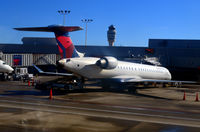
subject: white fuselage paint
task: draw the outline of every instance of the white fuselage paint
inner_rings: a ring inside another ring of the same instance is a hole
[[[0,73],[11,73],[14,69],[5,63],[4,61],[0,60]]]
[[[100,58],[90,57],[85,57],[81,58],[77,58],[63,59],[58,62],[63,65],[64,69],[68,70],[74,73],[82,76],[86,78],[92,79],[101,78],[113,78],[118,77],[129,78],[131,77],[141,79],[154,79],[167,80],[171,80],[171,76],[170,72],[166,68],[158,66],[155,66],[143,64],[134,63],[122,61],[118,61],[118,64],[116,68],[112,69],[103,69],[96,65],[96,63],[99,59]]]

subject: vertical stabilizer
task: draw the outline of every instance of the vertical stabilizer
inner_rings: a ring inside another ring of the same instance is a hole
[[[53,26],[43,27],[36,27],[20,28],[14,28],[14,29],[22,31],[33,31],[50,32],[54,32],[58,46],[59,51],[62,58],[68,58],[81,57],[79,52],[77,52],[77,50],[75,48],[69,35],[69,32],[75,31],[82,30],[82,28],[77,26],[67,26],[51,25]]]

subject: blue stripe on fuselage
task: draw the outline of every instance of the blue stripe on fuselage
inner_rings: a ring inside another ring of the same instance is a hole
[[[80,57],[77,52],[75,48],[74,48],[73,52],[72,57]]]
[[[62,49],[63,53],[63,58],[66,58],[66,52],[65,47],[59,42],[60,41],[56,39],[57,42],[61,49]]]

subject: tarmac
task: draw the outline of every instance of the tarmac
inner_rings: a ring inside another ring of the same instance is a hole
[[[23,131],[60,132],[113,132],[139,132],[143,131],[154,132],[200,132],[200,102],[196,101],[196,95],[199,91],[199,85],[185,85],[181,88],[172,87],[158,88],[145,88],[141,86],[137,91],[137,93],[131,94],[126,91],[115,91],[117,90],[105,91],[98,86],[92,85],[93,82],[87,84],[84,91],[73,91],[68,93],[65,91],[57,91],[53,90],[53,99],[49,100],[49,90],[43,90],[43,91],[35,89],[34,86],[28,86],[27,83],[16,81],[9,81],[5,82],[0,82],[0,131],[8,132],[12,131],[19,132]],[[186,100],[183,100],[184,90],[186,93]]]

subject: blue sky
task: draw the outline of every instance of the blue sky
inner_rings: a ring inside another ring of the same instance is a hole
[[[15,27],[38,26],[45,26],[53,24],[62,24],[64,18],[56,12],[61,9],[71,10],[70,14],[66,16],[66,25],[71,25],[84,27],[84,25],[80,19],[87,18],[95,20],[88,24],[88,38],[87,45],[108,45],[106,32],[111,24],[115,25],[117,33],[115,45],[128,46],[147,46],[149,37],[150,38],[185,39],[200,39],[200,0],[7,0],[1,1],[0,16],[0,43],[21,43],[21,37],[54,37],[52,33],[19,32],[11,29]],[[72,39],[75,44],[84,45],[84,31],[71,32]]]

